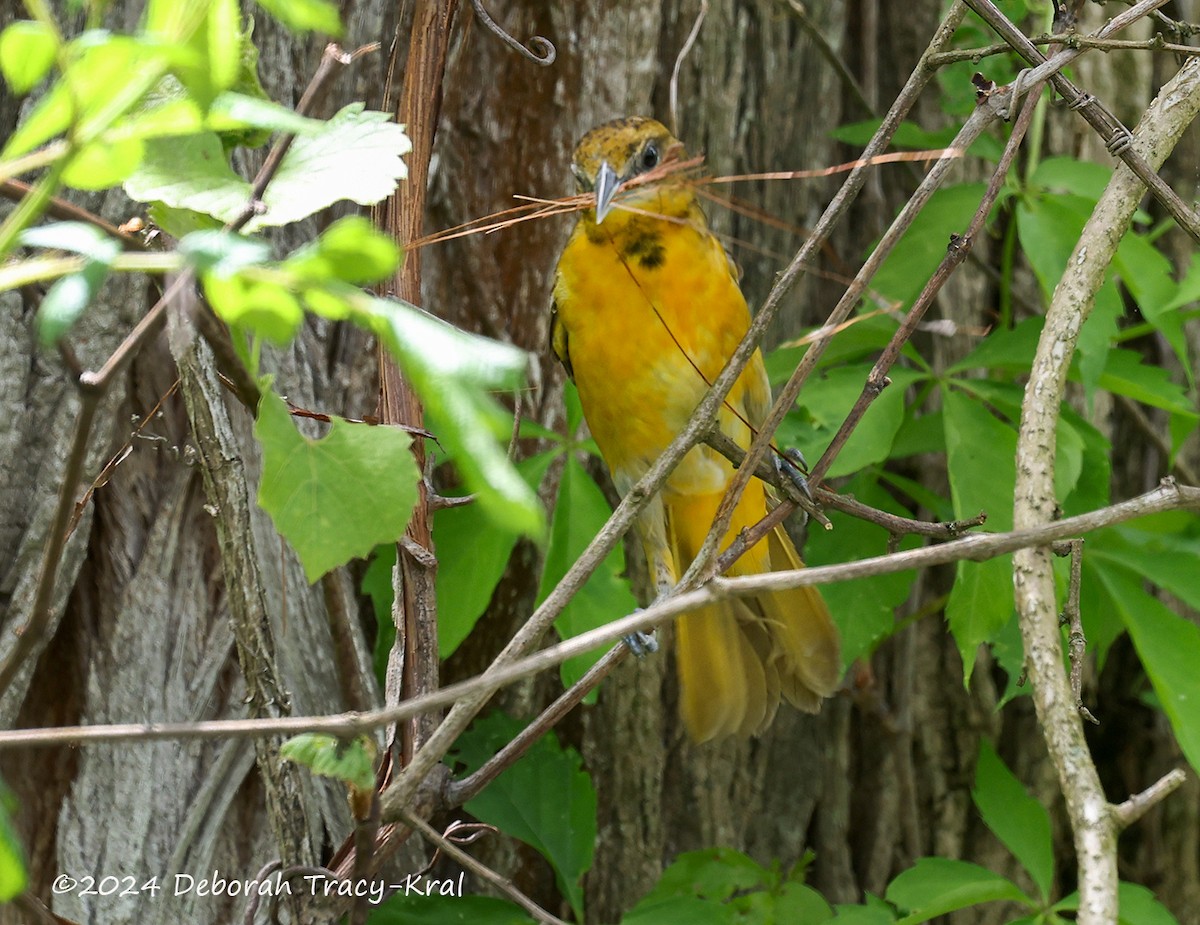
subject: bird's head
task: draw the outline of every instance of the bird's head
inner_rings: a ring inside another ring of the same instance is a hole
[[[611,210],[616,196],[631,180],[654,169],[667,160],[686,157],[681,143],[659,122],[645,117],[628,117],[605,123],[591,130],[581,139],[574,152],[572,169],[581,192],[595,194],[595,222],[602,223]],[[647,207],[655,199],[662,199],[658,183],[628,189],[621,201],[629,205]]]

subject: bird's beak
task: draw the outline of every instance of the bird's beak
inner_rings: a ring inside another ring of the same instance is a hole
[[[600,225],[613,206],[613,199],[620,185],[618,176],[613,168],[606,161],[601,164],[597,177],[595,185],[596,204],[595,205],[596,223]]]

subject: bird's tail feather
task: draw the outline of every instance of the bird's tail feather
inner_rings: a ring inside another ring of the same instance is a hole
[[[781,697],[799,709],[815,713],[824,697],[833,693],[839,683],[841,670],[838,635],[822,598],[814,588],[800,588],[717,602],[687,613],[678,620],[676,651],[680,684],[681,714],[690,737],[700,742],[733,734],[759,734],[772,721]],[[677,574],[682,574],[691,562],[713,520],[720,494],[704,495],[677,495],[667,500],[668,518]],[[801,559],[781,525],[730,568],[730,575],[746,575],[802,567]],[[754,479],[740,503],[726,537],[727,542],[766,513],[766,501],[762,485]]]

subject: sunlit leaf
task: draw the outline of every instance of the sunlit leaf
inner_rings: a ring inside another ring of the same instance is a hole
[[[54,62],[58,49],[58,39],[44,23],[32,21],[18,21],[9,24],[0,34],[0,73],[15,95],[25,95],[48,74]]]
[[[374,765],[376,749],[373,740],[363,735],[348,742],[329,735],[310,733],[304,733],[289,739],[280,745],[280,756],[310,769],[313,773],[345,782],[362,791],[369,791],[374,788],[375,778]]]
[[[886,892],[886,899],[909,913],[899,921],[904,925],[914,925],[953,911],[996,900],[1006,900],[1019,902],[1031,907],[1032,903],[1015,884],[1003,877],[972,863],[942,857],[925,857],[917,860],[914,866],[898,875],[891,883]]]

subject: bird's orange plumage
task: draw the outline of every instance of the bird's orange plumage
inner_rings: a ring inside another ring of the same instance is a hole
[[[631,117],[602,125],[586,135],[576,149],[573,168],[581,187],[599,192],[600,208],[582,214],[559,260],[554,289],[553,348],[576,382],[586,420],[620,492],[629,490],[683,427],[747,330],[750,317],[734,271],[719,241],[712,235],[690,187],[676,175],[623,190],[623,184],[683,150],[660,122]],[[676,645],[682,715],[690,736],[699,741],[725,735],[758,733],[770,722],[781,698],[811,712],[836,688],[840,674],[839,640],[821,596],[814,589],[803,588],[714,604],[687,614],[678,620]],[[641,517],[637,527],[660,592],[670,587],[690,564],[712,524],[717,506],[734,470],[725,459],[703,445],[688,452]],[[718,417],[721,429],[745,449],[770,406],[770,390],[761,356],[757,352],[730,392]],[[801,567],[801,561],[781,526],[737,561],[728,573],[738,575]],[[726,543],[767,513],[766,486],[754,479],[734,512]]]

